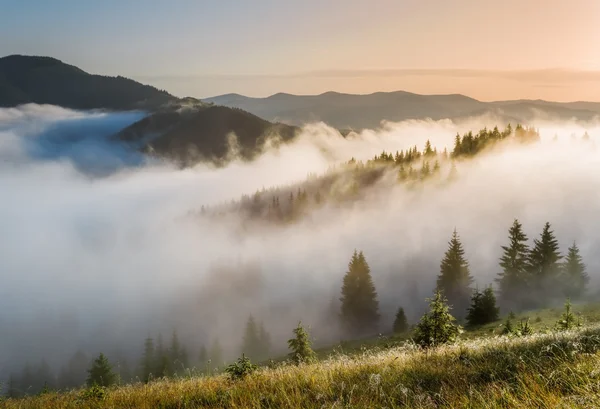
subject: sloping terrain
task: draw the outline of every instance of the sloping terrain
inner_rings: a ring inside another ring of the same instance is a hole
[[[120,76],[112,77],[90,74],[74,66],[66,64],[59,60],[48,57],[41,57],[14,55],[0,58],[0,107],[10,107],[26,103],[49,104],[75,109],[105,109],[114,110],[153,109],[166,103],[178,99],[168,93]]]
[[[288,141],[295,136],[297,128],[291,126],[269,122],[242,110],[219,106],[196,106],[189,108],[162,110],[141,120],[120,132],[117,137],[123,141],[139,144],[145,152],[159,156],[174,159],[184,165],[190,165],[201,160],[222,161],[237,155],[244,159],[250,159],[259,153],[267,140],[280,141]]]

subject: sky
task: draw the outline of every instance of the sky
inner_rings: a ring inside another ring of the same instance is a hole
[[[430,94],[462,93],[482,100],[539,98],[563,101],[600,100],[600,55],[596,50],[600,40],[600,3],[596,0],[548,0],[542,1],[504,0],[333,0],[325,1],[235,0],[205,1],[116,0],[94,1],[0,0],[0,56],[19,54],[52,56],[92,73],[126,76],[159,87],[179,96],[206,97],[233,92],[253,96],[265,96],[280,92],[314,94],[331,91],[354,93],[401,90]]]

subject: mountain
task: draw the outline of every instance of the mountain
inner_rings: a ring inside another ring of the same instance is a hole
[[[167,103],[178,99],[168,93],[120,76],[113,77],[90,74],[74,66],[66,64],[54,58],[33,56],[11,55],[0,59],[0,107],[10,107],[26,103],[49,104],[75,109],[106,109],[113,110],[154,109]]]
[[[176,108],[165,109],[149,115],[118,133],[116,138],[134,145],[149,154],[174,159],[184,165],[191,165],[202,160],[209,160],[215,162],[225,162],[235,154],[244,159],[250,159],[260,152],[265,143],[269,141],[275,144],[291,140],[296,134],[298,128],[288,125],[269,122],[242,110],[220,106],[192,104]]]
[[[349,128],[353,129],[374,128],[380,126],[382,120],[395,121],[429,118],[433,119],[454,118],[461,118],[489,113],[512,121],[517,120],[526,122],[541,115],[545,115],[559,119],[577,118],[583,120],[588,120],[600,114],[600,103],[583,102],[565,103],[526,100],[512,101],[484,102],[462,95],[422,95],[401,91],[394,92],[381,92],[365,95],[346,94],[331,92],[318,95],[295,95],[280,93],[264,98],[254,98],[236,94],[228,94],[206,99],[206,102],[242,109],[269,120],[275,120],[296,125],[301,125],[308,122],[322,121],[334,127],[342,129]]]

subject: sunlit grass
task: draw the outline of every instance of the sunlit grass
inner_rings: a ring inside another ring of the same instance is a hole
[[[271,368],[266,367],[240,381],[232,381],[223,375],[187,379],[165,380],[114,388],[96,394],[77,391],[4,401],[1,406],[8,408],[200,408],[327,408],[338,407],[367,408],[404,408],[465,407],[469,408],[600,407],[600,324],[591,324],[586,327],[566,332],[549,331],[522,338],[493,336],[462,340],[455,344],[424,352],[409,342],[392,348],[375,347],[350,355],[336,354],[318,363],[300,366],[282,365]]]

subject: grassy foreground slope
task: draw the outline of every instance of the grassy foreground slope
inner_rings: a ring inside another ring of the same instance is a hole
[[[105,390],[83,390],[64,393],[49,393],[34,397],[2,401],[0,407],[11,408],[226,408],[447,408],[573,408],[600,407],[600,324],[595,323],[576,330],[561,332],[548,330],[525,337],[494,336],[494,324],[479,331],[487,336],[465,339],[455,344],[424,351],[407,342],[393,346],[374,346],[352,354],[335,354],[323,361],[314,364],[298,366],[284,365],[262,369],[242,380],[232,381],[224,375],[164,381],[126,386]],[[561,312],[557,309],[541,311],[537,320],[534,312],[528,315],[540,330]]]

